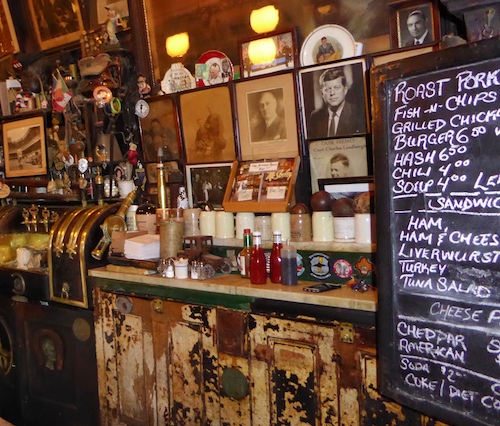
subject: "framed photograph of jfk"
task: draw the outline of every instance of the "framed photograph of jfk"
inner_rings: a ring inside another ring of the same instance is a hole
[[[242,160],[263,159],[294,157],[298,155],[298,143],[294,76],[292,72],[285,73],[257,79],[246,80],[236,83],[236,94],[241,153]]]
[[[398,48],[411,47],[430,43],[440,39],[440,28],[439,11],[438,6],[435,0],[429,1],[416,0],[410,1],[398,1],[389,2],[390,17],[391,48]]]
[[[3,144],[5,160],[5,174],[7,178],[16,177],[23,177],[41,175],[47,174],[46,142],[45,135],[44,116],[39,116],[6,122],[2,122]]]
[[[358,134],[364,134],[368,132],[366,82],[365,78],[366,68],[366,58],[360,58],[302,69],[299,73],[299,79],[302,107],[302,121],[306,139],[313,139],[351,136]]]

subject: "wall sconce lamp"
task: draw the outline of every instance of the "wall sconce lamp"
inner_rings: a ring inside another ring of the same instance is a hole
[[[184,33],[179,33],[169,37],[167,37],[166,42],[166,48],[167,54],[173,58],[177,57],[181,57],[186,54],[189,49],[190,44],[189,43],[189,36],[187,32],[182,32]]]
[[[248,55],[252,63],[256,65],[271,63],[276,57],[277,48],[275,43],[272,37],[266,38],[251,41],[248,47]]]
[[[250,23],[251,27],[256,33],[260,34],[269,32],[275,30],[276,27],[279,21],[279,10],[273,5],[269,5],[252,11],[250,17]]]

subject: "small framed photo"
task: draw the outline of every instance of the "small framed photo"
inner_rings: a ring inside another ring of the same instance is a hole
[[[358,58],[358,59],[336,62],[326,65],[322,65],[303,69],[299,73],[299,79],[302,107],[302,120],[306,139],[316,139],[368,133],[367,115],[366,64],[366,58]]]
[[[318,181],[322,179],[362,177],[369,175],[367,142],[365,136],[358,136],[358,137],[334,139],[313,141],[309,143],[309,152],[312,190],[313,193],[318,190]]]
[[[180,159],[180,153],[177,109],[172,98],[167,96],[160,96],[158,97],[148,98],[149,112],[147,116],[139,119],[143,154],[145,162],[157,162],[158,148],[163,147],[163,160],[175,160]]]
[[[239,50],[242,67],[241,73],[243,78],[262,75],[288,69],[293,69],[297,63],[297,42],[294,28],[284,32],[278,32],[268,33],[265,38],[260,36],[240,42]]]
[[[233,162],[217,163],[193,165],[186,166],[186,175],[189,203],[190,207],[196,206],[200,203],[209,203],[215,209],[222,209],[222,203],[231,172]]]
[[[328,192],[334,201],[343,198],[348,198],[352,200],[352,206],[355,214],[367,214],[375,212],[373,203],[374,197],[375,185],[373,177],[365,177],[361,178],[324,179],[319,179],[319,188]]]
[[[16,177],[23,177],[41,175],[47,174],[46,140],[44,120],[44,116],[40,115],[35,117],[21,119],[2,123],[3,141],[3,146],[5,161],[5,173],[7,178]]]
[[[155,185],[158,181],[157,182],[158,163],[146,163],[146,175],[148,184]],[[168,161],[164,163],[164,171],[166,182],[170,182],[169,176],[174,172],[179,172],[179,164],[175,161]]]
[[[185,147],[187,163],[202,163],[228,161],[232,161],[236,159],[234,130],[230,89],[225,85],[190,92],[180,95],[180,109],[182,120],[183,139]]]
[[[398,0],[389,3],[391,46],[393,48],[397,48],[417,46],[440,40],[440,25],[439,12],[437,0],[425,1],[420,0],[404,1]]]
[[[78,0],[67,0],[63,2],[57,2],[42,0],[28,0],[29,7],[33,29],[39,45],[42,50],[46,50],[67,44],[79,40],[84,28]]]
[[[299,151],[298,144],[296,109],[296,96],[294,80],[294,76],[291,72],[263,78],[241,81],[236,84],[236,94],[241,154],[242,160],[284,158],[297,156]]]

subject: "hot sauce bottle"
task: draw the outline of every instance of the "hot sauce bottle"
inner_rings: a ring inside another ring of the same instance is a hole
[[[244,247],[241,251],[238,256],[238,262],[241,276],[245,278],[249,278],[250,270],[250,259],[252,247],[252,237],[250,228],[244,229],[243,240]]]
[[[271,282],[276,283],[282,283],[282,263],[281,250],[283,246],[282,243],[282,236],[281,231],[273,231],[273,244],[270,259],[270,274]]]
[[[251,251],[250,260],[250,282],[253,284],[265,284],[267,279],[266,268],[266,261],[263,248],[262,249],[261,232],[253,232],[253,246]]]

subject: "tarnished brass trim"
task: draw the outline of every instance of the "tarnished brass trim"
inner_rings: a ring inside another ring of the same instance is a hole
[[[354,328],[352,323],[342,322],[339,327],[339,336],[341,341],[345,343],[354,343]]]

